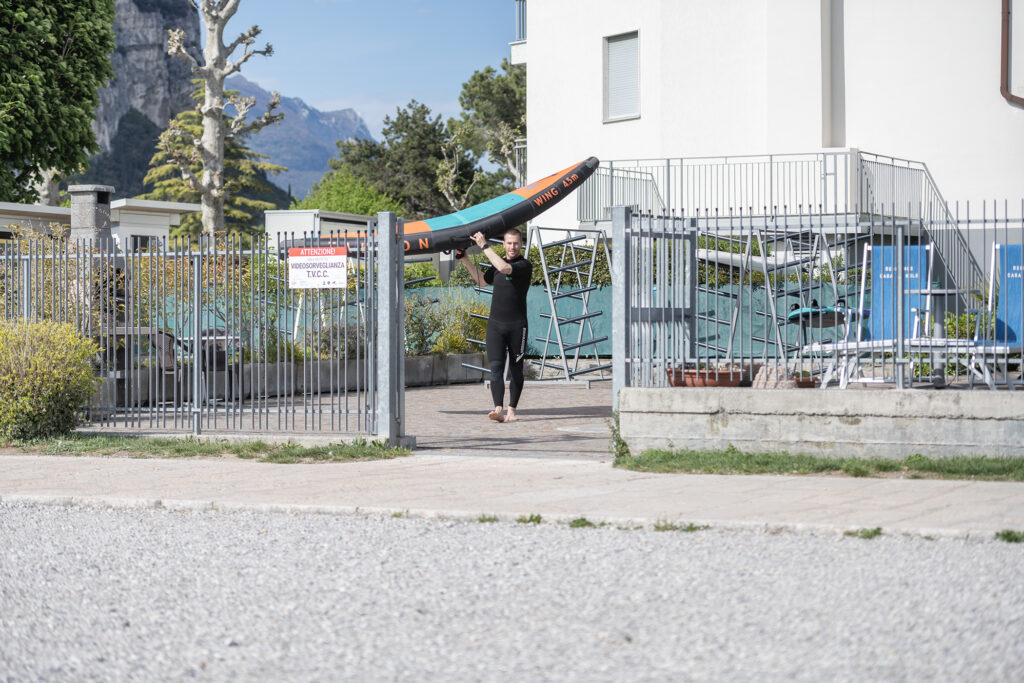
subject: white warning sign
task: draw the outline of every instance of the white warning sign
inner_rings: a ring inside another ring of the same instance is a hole
[[[302,247],[288,249],[289,287],[293,289],[319,289],[342,288],[347,287],[348,251],[347,247]]]

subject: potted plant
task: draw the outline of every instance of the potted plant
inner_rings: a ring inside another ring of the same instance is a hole
[[[724,363],[713,367],[702,363],[695,367],[680,367],[667,368],[667,372],[670,386],[677,387],[738,387],[743,378],[741,368],[730,363]]]
[[[795,383],[796,388],[814,388],[818,385],[819,379],[818,377],[810,372],[805,370],[806,371],[794,371],[789,378]]]

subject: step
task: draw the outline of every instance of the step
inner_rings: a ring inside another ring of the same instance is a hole
[[[567,344],[561,347],[563,352],[572,350],[586,346],[599,343],[608,339],[607,336],[597,338],[572,344]],[[535,341],[548,343],[549,344],[558,345],[558,341],[555,339],[551,339],[536,337]]]
[[[575,298],[579,300],[583,300],[583,294],[597,289],[597,285],[593,285],[568,292],[552,294],[552,299],[571,298]]]
[[[534,359],[530,359],[530,363],[535,366],[542,366],[549,369],[558,370],[565,370],[565,366],[561,365],[557,365],[545,361]]]
[[[608,370],[612,369],[612,363],[604,364],[569,372],[569,376],[572,377],[591,372],[604,370]]]
[[[571,318],[557,318],[559,326],[574,323],[578,323],[588,319],[594,318],[603,315],[603,312],[598,311]],[[551,314],[540,314],[540,318],[551,319]]]
[[[591,265],[591,260],[586,260],[563,266],[547,270],[547,273],[549,276],[555,274],[566,271],[574,270],[582,266],[587,265]]]
[[[591,238],[587,235],[579,235],[577,236],[571,237],[551,243],[545,243],[538,245],[541,248],[546,249],[572,243],[585,239]],[[580,245],[574,245],[576,248],[588,250],[592,250],[592,247],[587,247]]]

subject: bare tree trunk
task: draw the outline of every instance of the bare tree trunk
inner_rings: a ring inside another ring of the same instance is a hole
[[[160,138],[160,145],[178,165],[183,177],[201,196],[203,233],[212,234],[225,228],[225,185],[224,158],[227,138],[258,130],[281,119],[283,115],[273,113],[279,103],[279,96],[276,92],[265,113],[253,122],[245,123],[245,117],[255,102],[254,98],[229,98],[225,102],[224,81],[254,55],[272,56],[272,46],[268,43],[261,51],[250,48],[261,31],[258,26],[252,26],[226,46],[223,39],[225,27],[237,10],[240,0],[197,0],[191,0],[199,10],[206,32],[204,51],[204,64],[200,65],[183,47],[183,30],[176,29],[169,32],[168,52],[189,61],[193,72],[204,80],[204,99],[198,109],[202,115],[203,131],[201,138],[196,140],[180,129],[169,128]],[[226,103],[233,105],[238,113],[233,119],[227,119],[224,112]],[[183,150],[174,145],[175,138],[183,138],[192,144]],[[242,56],[233,62],[228,60],[239,46],[245,46]],[[190,167],[197,160],[203,169],[198,177]]]
[[[34,185],[39,195],[38,203],[47,206],[58,206],[60,202],[59,195],[59,184],[62,178],[56,169],[49,169],[42,172],[40,181]]]

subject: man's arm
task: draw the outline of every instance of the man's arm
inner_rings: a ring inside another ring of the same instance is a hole
[[[471,235],[471,239],[480,247],[484,254],[496,270],[507,276],[512,273],[512,266],[494,251],[489,245],[485,237],[480,231]]]
[[[462,263],[465,266],[470,277],[477,285],[483,287],[487,286],[485,281],[483,272],[473,263],[468,258],[465,251],[456,250],[456,259]]]

